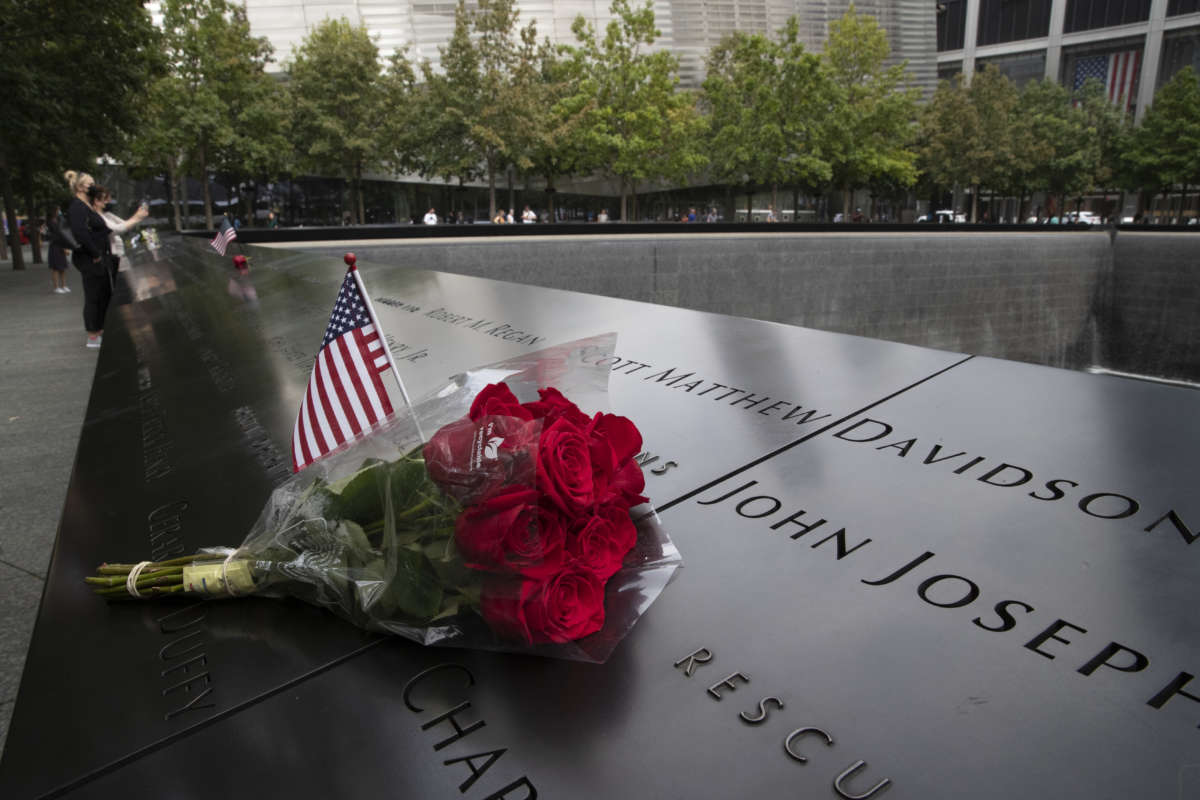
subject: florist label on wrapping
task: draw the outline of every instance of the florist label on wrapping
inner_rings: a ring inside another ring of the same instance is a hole
[[[504,443],[504,437],[494,435],[496,426],[494,421],[490,421],[485,425],[477,429],[471,446],[469,466],[473,471],[482,467],[485,461],[495,461],[498,457],[499,447]]]

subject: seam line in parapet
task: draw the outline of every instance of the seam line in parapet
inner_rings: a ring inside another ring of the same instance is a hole
[[[40,796],[41,800],[60,797],[97,779],[120,769],[144,757],[173,744],[216,723],[233,716],[248,708],[299,685],[342,664],[391,639],[390,635],[380,637],[325,664],[217,714],[198,722],[190,727],[169,735],[158,741],[138,749],[110,763],[95,769],[65,784],[50,790]]]
[[[40,575],[27,569],[12,563],[6,560],[0,558],[0,564],[2,564],[40,581],[44,582],[47,578],[43,575]]]
[[[968,356],[916,381],[884,397],[874,401],[824,426],[761,456],[668,502],[657,508],[656,512],[661,513],[689,499],[694,496],[759,465],[864,413],[971,360],[975,356]]]

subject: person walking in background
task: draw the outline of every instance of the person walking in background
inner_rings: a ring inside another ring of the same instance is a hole
[[[144,205],[140,205],[136,212],[127,220],[123,220],[112,211],[112,200],[111,193],[104,187],[96,185],[90,190],[89,195],[95,194],[95,209],[105,221],[110,231],[109,240],[112,258],[109,267],[111,277],[120,269],[120,261],[125,253],[122,235],[135,228],[149,213],[149,209]]]
[[[605,223],[609,222],[609,218],[608,214],[607,209],[602,209],[595,220],[599,223]]]
[[[506,214],[505,220],[506,224],[515,224],[515,218],[514,211],[511,207]]]
[[[430,207],[424,216],[423,221],[425,225],[436,225],[438,221],[437,215],[435,209]]]
[[[60,294],[70,293],[70,289],[66,284],[66,273],[74,239],[69,233],[69,227],[59,208],[55,207],[47,215],[46,230],[48,244],[48,264],[52,281],[52,292]]]
[[[83,276],[84,300],[83,317],[87,336],[86,347],[94,349],[101,348],[104,321],[112,293],[112,286],[107,264],[109,247],[109,229],[104,219],[97,213],[89,202],[89,192],[95,184],[94,179],[88,174],[69,171],[64,175],[74,194],[67,214],[72,234],[80,246],[72,255],[72,262]]]
[[[531,210],[530,206],[525,205],[522,214],[522,224],[529,224],[534,223],[538,220],[536,214]]]

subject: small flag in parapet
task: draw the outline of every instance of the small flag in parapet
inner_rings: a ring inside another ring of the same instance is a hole
[[[210,244],[220,255],[224,256],[229,243],[236,239],[236,230],[227,217],[222,217],[218,229],[217,233]]]
[[[292,451],[294,473],[342,445],[381,425],[394,410],[380,376],[391,367],[385,342],[364,292],[360,288],[352,255],[347,255],[349,265],[325,333],[294,428]]]

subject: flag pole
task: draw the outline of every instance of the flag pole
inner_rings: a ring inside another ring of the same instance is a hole
[[[414,407],[391,353],[387,339],[356,265],[356,257],[354,253],[345,253],[344,260],[353,274],[360,293],[382,342],[385,356],[398,383],[403,399],[409,410],[421,440],[426,440]]]

